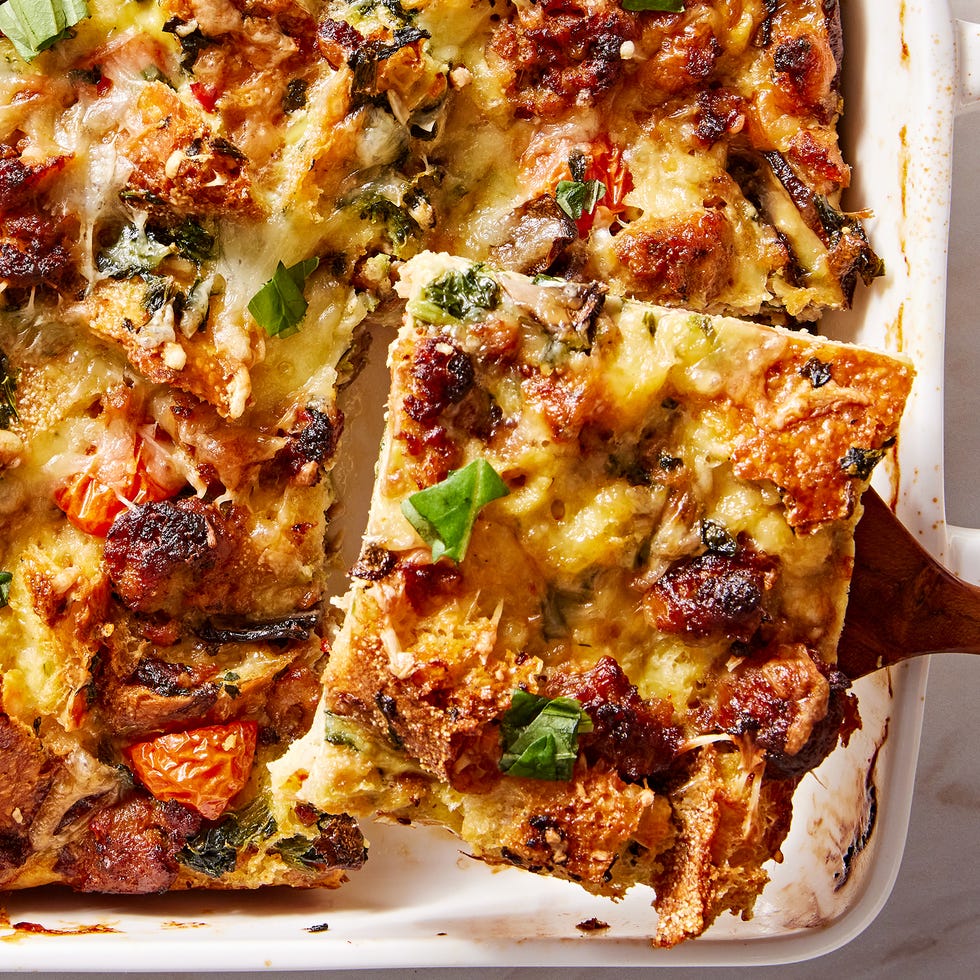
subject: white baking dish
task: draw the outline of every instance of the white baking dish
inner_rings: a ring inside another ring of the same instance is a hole
[[[6,970],[170,971],[431,966],[665,966],[775,963],[814,957],[842,945],[864,928],[884,903],[899,868],[909,815],[926,677],[925,664],[915,663],[859,685],[864,730],[799,787],[793,829],[751,923],[724,918],[701,939],[668,952],[650,949],[650,894],[637,891],[620,905],[589,897],[573,886],[512,871],[495,872],[461,855],[456,842],[432,830],[368,827],[372,860],[337,892],[172,895],[139,899],[76,896],[55,889],[9,895],[6,905],[10,923],[38,923],[57,937],[0,924],[0,962]],[[900,513],[930,550],[980,577],[980,545],[975,534],[956,532],[952,550],[942,516],[943,318],[952,118],[959,107],[980,97],[980,28],[953,22],[946,5],[932,0],[843,0],[847,48],[845,146],[857,169],[846,207],[874,209],[876,217],[867,223],[876,248],[887,262],[888,278],[859,293],[856,311],[825,322],[828,334],[907,351],[920,372],[905,421],[896,470]],[[594,916],[610,924],[609,930],[583,934],[575,925]]]

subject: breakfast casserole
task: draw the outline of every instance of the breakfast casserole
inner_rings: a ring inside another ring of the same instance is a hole
[[[60,882],[80,891],[143,893],[186,887],[336,886],[367,857],[353,814],[441,822],[484,858],[559,875],[614,897],[635,881],[655,886],[661,945],[700,933],[722,908],[748,913],[788,824],[795,782],[858,723],[845,681],[832,665],[844,607],[861,488],[894,437],[912,372],[904,361],[784,331],[850,305],[855,286],[883,273],[857,216],[840,210],[850,173],[837,145],[842,47],[836,0],[4,0],[0,5],[0,720],[0,888]],[[352,592],[335,609],[326,580],[336,552],[334,468],[346,423],[338,398],[409,304],[393,351],[387,442]],[[441,540],[427,508],[454,505],[459,490],[478,493],[454,544]],[[541,738],[558,753],[542,763]]]

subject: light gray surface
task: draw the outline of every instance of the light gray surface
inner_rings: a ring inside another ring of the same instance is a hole
[[[932,666],[908,842],[900,874],[890,900],[875,922],[846,948],[819,960],[793,966],[751,970],[753,975],[822,980],[826,977],[869,978],[928,977],[932,980],[974,977],[980,967],[980,736],[980,658],[948,656],[936,659]],[[957,123],[947,336],[947,511],[950,522],[980,527],[980,327],[980,119],[979,113]],[[538,980],[580,980],[611,970],[481,970],[480,980],[526,977]],[[394,971],[345,971],[339,972],[282,974],[296,980],[370,980],[393,975]],[[473,969],[397,971],[398,979],[433,976],[441,980],[474,975]],[[700,975],[708,970],[657,970],[658,978]],[[747,970],[715,970],[712,977],[747,977]],[[127,974],[126,979],[157,977],[161,974]],[[229,980],[234,974],[217,974],[213,980]]]

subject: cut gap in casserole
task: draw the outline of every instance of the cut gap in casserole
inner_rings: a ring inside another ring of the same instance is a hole
[[[524,277],[433,252],[404,264],[397,292],[408,301],[405,322],[390,351],[391,384],[386,431],[367,533],[324,675],[324,698],[310,732],[271,767],[279,798],[329,811],[439,824],[457,833],[480,859],[577,881],[589,891],[616,897],[638,882],[655,888],[659,946],[700,934],[723,909],[749,915],[790,822],[793,788],[859,723],[847,681],[833,666],[853,558],[853,529],[871,470],[893,442],[913,374],[907,360],[794,332],[623,300],[598,285]]]

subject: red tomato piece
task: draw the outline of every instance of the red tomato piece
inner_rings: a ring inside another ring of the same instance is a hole
[[[136,453],[138,457],[133,460],[131,481],[128,486],[118,489],[102,482],[92,471],[93,467],[70,477],[67,483],[54,491],[55,502],[74,526],[87,533],[104,537],[114,521],[127,506],[168,499],[176,491],[161,487],[150,478],[142,461],[139,457],[139,438],[137,437]]]
[[[201,106],[208,112],[213,112],[217,101],[221,94],[217,87],[198,82],[194,82],[189,85],[191,91]]]
[[[624,198],[634,187],[633,178],[618,146],[613,145],[606,135],[597,138],[591,148],[589,162],[586,167],[585,180],[599,180],[606,188],[605,193],[597,203],[614,214],[621,214],[626,208]],[[585,237],[589,232],[595,220],[594,212],[581,215],[576,223],[580,236]]]
[[[257,740],[257,723],[249,721],[237,721],[181,732],[169,733],[130,747],[128,752],[133,769],[140,780],[153,796],[160,800],[174,800],[189,806],[207,819],[215,819],[223,813],[231,800],[248,782],[254,758]]]

